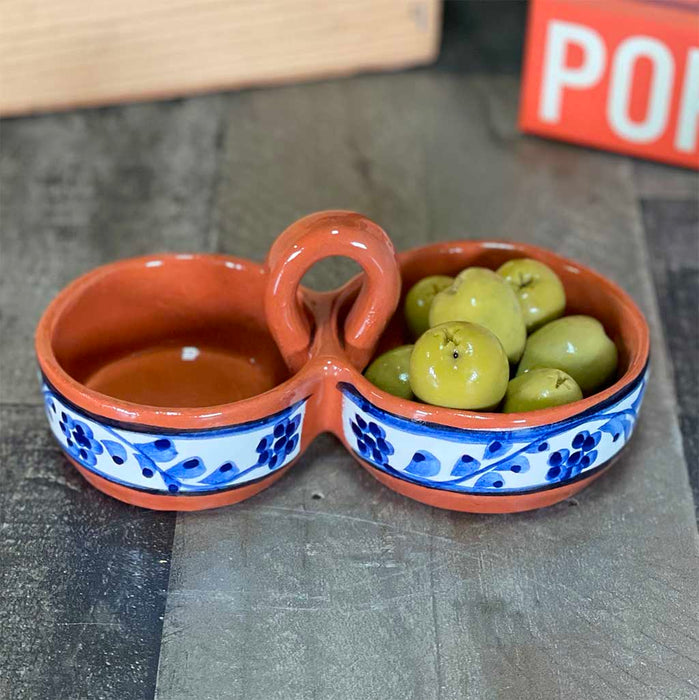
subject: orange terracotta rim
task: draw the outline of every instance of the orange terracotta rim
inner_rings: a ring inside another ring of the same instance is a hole
[[[67,459],[91,485],[111,497],[131,505],[160,511],[196,511],[227,506],[243,501],[259,493],[274,484],[296,463],[298,457],[287,465],[265,477],[248,483],[207,494],[193,494],[181,493],[174,495],[163,493],[155,493],[121,485],[100,476],[82,466],[69,456],[65,455]]]

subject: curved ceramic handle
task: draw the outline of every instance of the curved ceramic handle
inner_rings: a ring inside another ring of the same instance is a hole
[[[302,277],[313,264],[328,256],[343,256],[353,259],[362,267],[366,275],[361,289],[345,322],[344,333],[345,350],[351,363],[360,369],[369,360],[380,335],[398,304],[400,293],[400,275],[393,246],[386,233],[375,223],[359,214],[347,211],[325,211],[306,216],[293,224],[280,235],[270,249],[266,263],[269,275],[265,298],[265,309],[268,325],[289,367],[296,372],[308,361],[312,337],[309,319],[299,300],[298,287]]]

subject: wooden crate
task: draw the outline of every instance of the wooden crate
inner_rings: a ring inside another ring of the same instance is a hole
[[[368,70],[394,69],[430,62],[438,55],[441,21],[441,0],[358,0],[331,2],[324,0],[64,0],[4,0],[0,5],[0,114],[8,115],[134,100],[166,98],[191,93],[326,77]]]

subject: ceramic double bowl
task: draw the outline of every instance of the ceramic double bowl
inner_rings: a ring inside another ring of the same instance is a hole
[[[471,512],[513,512],[546,506],[567,498],[597,478],[630,439],[644,394],[649,350],[648,325],[627,293],[598,273],[546,250],[524,244],[493,241],[462,241],[434,244],[397,255],[382,228],[354,212],[332,211],[313,214],[295,223],[275,241],[264,264],[222,255],[156,255],[121,261],[95,269],[70,284],[50,304],[37,327],[36,344],[46,410],[51,429],[70,462],[98,489],[128,503],[153,509],[196,510],[233,504],[267,488],[289,470],[319,433],[333,432],[361,465],[386,486],[406,496],[438,507]],[[521,414],[480,413],[443,408],[396,398],[371,385],[361,373],[375,353],[409,341],[400,306],[404,294],[416,280],[431,274],[454,275],[469,264],[493,268],[518,256],[539,259],[557,272],[567,290],[567,313],[586,313],[599,319],[620,350],[617,380],[603,391],[567,406]],[[355,259],[364,272],[336,291],[320,293],[301,286],[302,276],[314,263],[330,255]]]

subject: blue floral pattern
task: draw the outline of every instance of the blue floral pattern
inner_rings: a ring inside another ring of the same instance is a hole
[[[384,465],[388,463],[388,458],[394,453],[394,449],[390,442],[386,441],[386,434],[383,428],[373,421],[366,422],[361,415],[355,413],[354,419],[351,423],[351,427],[356,439],[357,448],[360,454],[364,457],[372,459],[376,463]]]
[[[647,377],[647,371],[620,395],[616,395],[593,410],[553,425],[509,430],[464,430],[410,420],[383,410],[369,402],[349,383],[338,384],[343,397],[343,429],[345,440],[359,458],[386,473],[424,486],[460,492],[484,494],[528,492],[557,486],[592,475],[622,449],[631,436],[644,394]]]
[[[94,437],[92,429],[85,423],[79,420],[73,418],[62,411],[59,422],[59,426],[65,438],[67,450],[71,456],[89,466],[94,466],[97,461],[97,457],[104,451],[103,447]]]
[[[266,476],[282,468],[298,456],[307,400],[300,401],[278,413],[257,421],[218,429],[193,431],[169,435],[148,433],[129,429],[82,415],[44,383],[43,390],[46,412],[52,431],[67,455],[83,467],[107,479],[130,487],[165,493],[205,493],[231,488]]]
[[[258,456],[256,465],[265,465],[272,469],[284,461],[287,456],[296,450],[299,438],[297,433],[301,420],[301,416],[297,415],[293,418],[287,418],[278,422],[270,433],[261,439],[256,448]]]

